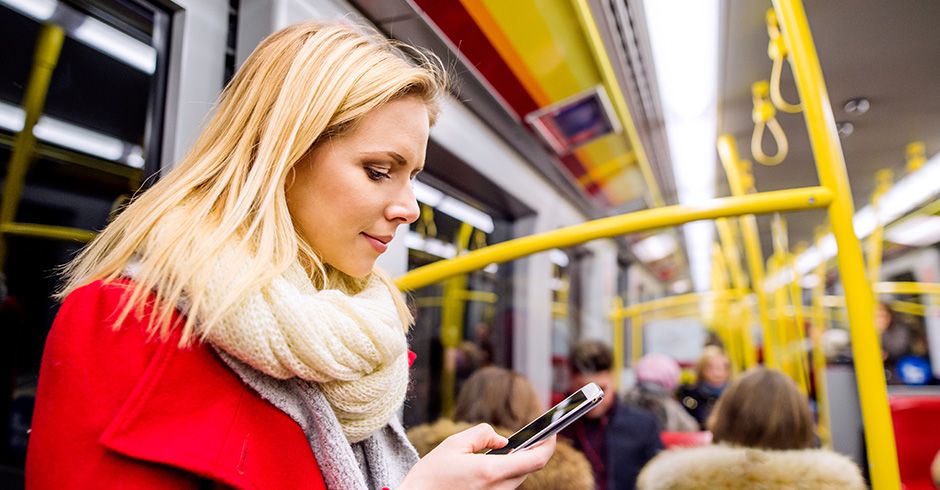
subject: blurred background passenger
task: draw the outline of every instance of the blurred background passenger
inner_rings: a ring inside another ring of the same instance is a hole
[[[674,432],[691,432],[700,430],[699,423],[676,401],[675,395],[679,382],[680,368],[677,362],[669,356],[659,353],[650,353],[641,358],[635,369],[637,383],[627,394],[625,399],[626,403],[651,412],[656,418],[661,431]]]
[[[706,423],[710,413],[726,386],[730,377],[730,362],[723,350],[713,345],[708,345],[703,348],[701,356],[696,365],[696,382],[692,385],[685,385],[680,388],[678,395],[681,403],[692,417],[698,421],[701,429],[706,429]]]
[[[504,368],[492,366],[480,369],[467,379],[459,393],[455,409],[454,420],[443,418],[434,423],[417,426],[408,431],[407,436],[422,457],[451,435],[481,423],[491,424],[501,434],[508,436],[539,416],[543,410],[533,386],[525,377]],[[555,453],[543,469],[529,475],[518,489],[556,489],[589,490],[594,488],[594,479],[590,464],[583,454],[566,442],[560,439],[556,447]]]
[[[812,418],[806,398],[800,393],[794,382],[781,373],[763,368],[755,368],[746,373],[732,384],[721,397],[709,422],[716,445],[664,451],[645,467],[639,477],[638,488],[642,490],[673,490],[707,488],[759,488],[767,490],[800,488],[813,489],[862,489],[866,487],[858,467],[846,457],[831,451],[813,448],[816,444]]]
[[[933,460],[931,467],[931,473],[934,485],[936,488],[940,488],[940,451],[938,451]]]
[[[912,383],[903,377],[898,365],[903,365],[906,358],[923,358],[925,365],[928,351],[925,330],[901,318],[886,303],[877,303],[874,321],[875,327],[879,335],[887,382],[891,384],[922,384],[920,383]]]
[[[641,468],[663,448],[656,419],[650,412],[617,401],[617,392],[612,371],[613,355],[610,347],[599,341],[592,340],[579,342],[571,352],[569,359],[571,370],[571,393],[590,382],[598,384],[605,394],[603,401],[563,432],[585,455],[591,463],[598,489],[621,490],[634,488],[637,476]]]

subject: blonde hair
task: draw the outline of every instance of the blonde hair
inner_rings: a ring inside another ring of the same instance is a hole
[[[704,372],[712,361],[718,360],[725,363],[730,368],[730,360],[724,351],[719,347],[713,345],[709,345],[704,347],[698,360],[696,363],[695,368],[698,383],[703,382],[704,376]]]
[[[112,281],[122,277],[129,264],[135,264],[134,285],[114,328],[134,309],[141,316],[152,292],[156,295],[156,311],[150,316],[149,331],[166,338],[177,325],[170,325],[174,309],[184,299],[189,305],[179,344],[192,342],[197,319],[203,336],[243,299],[286,270],[295,259],[301,262],[318,288],[335,287],[355,294],[368,282],[347,276],[323,263],[295,229],[286,203],[285,188],[295,164],[322,141],[348,132],[364,116],[389,101],[412,95],[426,102],[432,125],[439,111],[439,100],[446,89],[445,71],[435,55],[392,42],[361,27],[347,24],[307,22],[291,26],[269,36],[256,48],[220,96],[216,110],[187,156],[153,187],[140,195],[63,270],[65,283],[59,294],[60,299],[82,285],[97,280]],[[199,301],[223,251],[236,254],[238,263],[226,268],[227,297],[210,310]],[[389,278],[377,270],[373,270],[391,289],[404,324],[412,323],[411,314]]]
[[[813,447],[815,440],[813,421],[807,401],[790,378],[778,372],[759,367],[748,371],[729,386],[719,399],[709,419],[709,426],[715,441],[741,446],[765,449],[804,449]]]

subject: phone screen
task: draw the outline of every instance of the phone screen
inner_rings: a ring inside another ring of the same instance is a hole
[[[578,411],[585,412],[596,403],[590,403],[583,390],[579,390],[545,413],[541,416],[518,431],[510,437],[507,445],[501,448],[488,451],[487,454],[508,454],[521,446],[547,428],[563,419],[568,418],[558,429],[563,428],[576,418],[571,412]]]

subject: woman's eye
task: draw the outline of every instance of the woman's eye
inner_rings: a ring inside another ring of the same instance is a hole
[[[365,169],[368,176],[371,180],[375,181],[379,181],[383,179],[389,179],[391,178],[390,174],[368,167],[365,168]]]

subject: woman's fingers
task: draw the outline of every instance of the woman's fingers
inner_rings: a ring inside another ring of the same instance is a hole
[[[501,478],[512,478],[524,476],[545,466],[548,461],[554,452],[556,444],[556,435],[531,448],[523,450],[507,455],[492,456],[499,458],[505,458],[512,461],[506,461],[499,467],[507,472]]]
[[[482,423],[471,428],[458,433],[448,438],[445,443],[452,447],[465,453],[477,453],[487,449],[494,449],[503,447],[508,443],[508,439],[500,435],[488,424]]]

